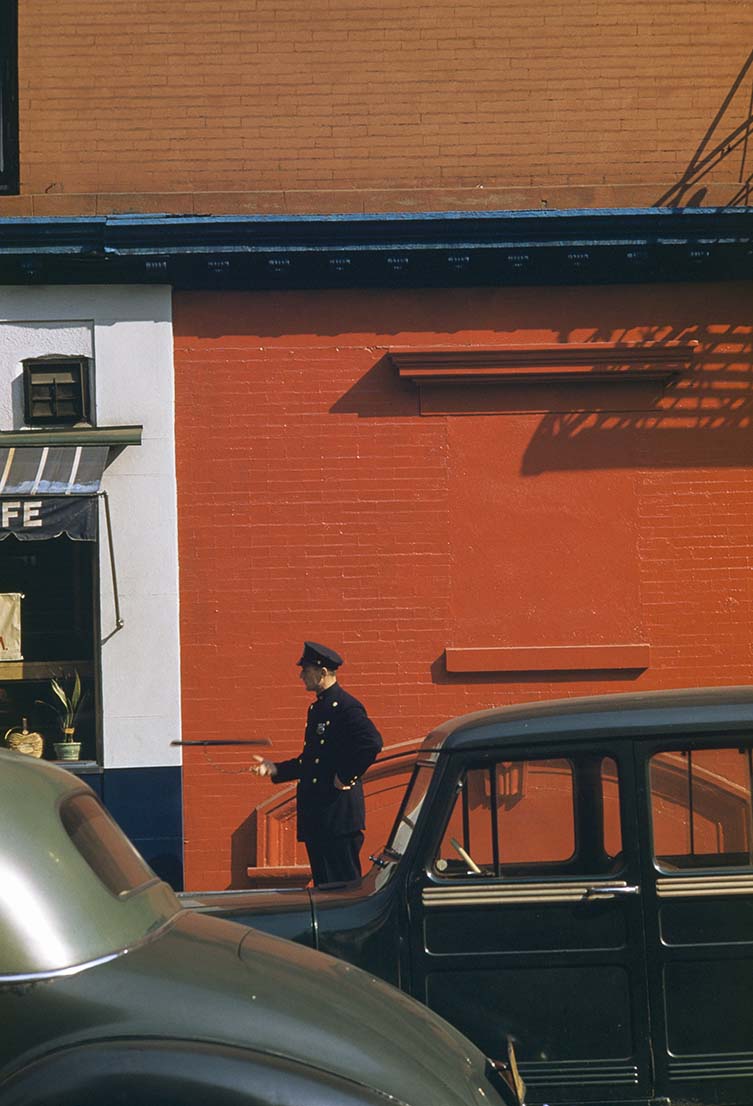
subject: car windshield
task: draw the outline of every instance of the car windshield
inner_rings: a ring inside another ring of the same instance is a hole
[[[402,856],[407,847],[416,824],[430,783],[433,776],[436,757],[433,753],[429,759],[423,759],[418,762],[396,820],[385,851],[395,856]]]

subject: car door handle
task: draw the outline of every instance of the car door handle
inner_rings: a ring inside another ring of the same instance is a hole
[[[636,885],[630,885],[619,884],[615,885],[598,885],[589,887],[585,894],[585,898],[604,896],[619,896],[636,895],[640,894],[640,888]]]

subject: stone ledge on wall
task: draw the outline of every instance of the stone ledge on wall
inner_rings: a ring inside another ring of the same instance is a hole
[[[505,184],[442,188],[297,189],[187,192],[22,192],[18,195],[0,196],[0,217],[43,217],[149,213],[209,215],[215,214],[344,214],[473,211],[513,211],[587,209],[638,208],[659,206],[659,197],[673,185],[667,182],[656,183],[510,186]],[[694,197],[694,206],[719,207],[727,206],[740,183],[710,184],[701,199]]]
[[[453,673],[603,670],[643,670],[649,666],[650,656],[649,644],[633,644],[577,645],[533,647],[481,647],[461,648],[449,647],[445,649],[445,660],[447,671]]]

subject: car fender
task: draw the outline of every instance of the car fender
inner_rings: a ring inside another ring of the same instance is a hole
[[[206,1042],[126,1039],[89,1043],[53,1052],[18,1070],[0,1084],[1,1106],[207,1106],[296,1106],[382,1106],[408,1106],[365,1086],[342,1079],[325,1070],[303,1065],[289,1058]]]
[[[233,922],[293,941],[306,947],[316,947],[314,907],[310,888],[291,889],[180,893],[178,897],[183,907],[198,913],[221,917]]]

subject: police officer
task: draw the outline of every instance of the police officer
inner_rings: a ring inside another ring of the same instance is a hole
[[[305,844],[315,885],[359,879],[361,875],[359,854],[364,840],[365,808],[361,776],[375,759],[382,746],[381,736],[359,701],[340,686],[335,675],[344,659],[335,651],[315,642],[306,641],[298,663],[305,688],[317,696],[308,708],[304,747],[299,757],[276,763],[255,755],[256,764],[249,770],[278,783],[296,780],[297,838]]]

